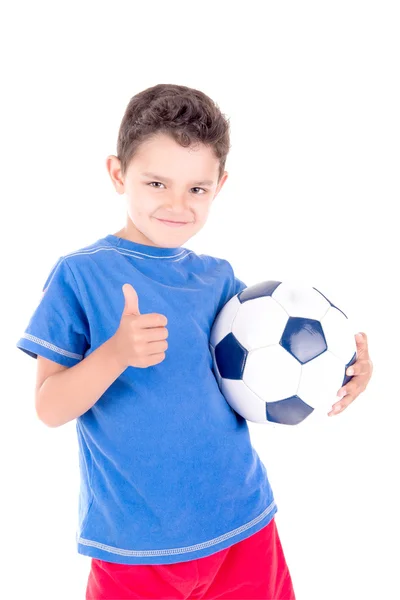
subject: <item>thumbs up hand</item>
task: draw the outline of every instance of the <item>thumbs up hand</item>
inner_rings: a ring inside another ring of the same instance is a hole
[[[156,313],[140,314],[138,296],[136,290],[129,284],[124,284],[122,288],[125,301],[123,310],[119,326],[113,337],[115,344],[114,346],[121,362],[125,368],[129,366],[144,368],[161,363],[165,358],[165,352],[168,347],[168,343],[166,339],[168,336],[168,331],[165,326],[168,321],[164,315]]]
[[[136,315],[140,315],[139,309],[138,296],[136,291],[131,284],[125,284],[122,288],[123,294],[125,299],[125,303],[123,311],[123,315],[127,314]]]

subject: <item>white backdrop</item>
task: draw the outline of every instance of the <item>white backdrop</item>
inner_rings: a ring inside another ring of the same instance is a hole
[[[253,445],[265,463],[279,508],[276,520],[298,600],[393,600],[400,595],[396,571],[399,560],[399,418],[398,363],[399,327],[398,314],[400,93],[399,89],[400,23],[397,2],[340,1],[332,2],[114,2],[10,2],[1,17],[2,94],[1,99],[1,251],[3,335],[2,352],[1,469],[2,586],[8,600],[40,596],[42,600],[83,599],[91,561],[74,550],[79,485],[75,421],[50,430],[36,418],[33,397],[36,362],[15,347],[39,299],[44,281],[57,258],[119,229],[125,224],[125,201],[114,190],[105,168],[105,157],[116,152],[118,126],[131,95],[160,82],[193,86],[211,96],[230,119],[232,147],[226,166],[230,177],[215,201],[205,228],[184,245],[196,251],[229,259],[238,277],[250,285],[266,279],[303,278],[311,282],[353,319],[355,331],[366,331],[375,371],[369,387],[348,409],[315,429],[276,428],[249,423]]]

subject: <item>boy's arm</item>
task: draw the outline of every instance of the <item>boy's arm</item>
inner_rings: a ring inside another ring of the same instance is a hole
[[[40,420],[50,427],[58,427],[80,416],[90,409],[102,395],[127,367],[118,352],[114,335],[79,363],[47,377],[41,385],[37,387],[35,401],[37,414]]]

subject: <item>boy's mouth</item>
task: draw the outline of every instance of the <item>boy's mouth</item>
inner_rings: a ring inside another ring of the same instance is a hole
[[[171,221],[167,220],[157,219],[159,221],[162,223],[163,223],[168,226],[176,227],[180,227],[185,225],[189,223],[183,222]]]

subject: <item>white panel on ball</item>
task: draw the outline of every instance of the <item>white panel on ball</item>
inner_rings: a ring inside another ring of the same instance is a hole
[[[289,280],[281,283],[277,289],[273,292],[272,296],[285,310],[291,317],[307,318],[317,320],[321,320],[328,310],[330,306],[329,302],[318,292],[312,287]]]
[[[327,344],[328,350],[342,360],[344,364],[349,363],[356,351],[356,346],[353,331],[349,321],[341,311],[334,307],[330,307],[329,311],[326,314],[321,320],[321,323]]]
[[[235,316],[232,327],[232,332],[241,345],[248,350],[279,344],[282,334],[288,319],[288,316],[281,306],[270,297],[261,297],[248,302],[243,303]],[[249,322],[257,322],[257,328],[249,327]]]
[[[233,322],[236,315],[241,304],[238,299],[237,294],[224,305],[222,310],[220,311],[215,320],[210,335],[210,342],[214,348],[227,334],[228,331],[232,331]],[[221,317],[223,311],[223,319]]]
[[[270,402],[284,399],[296,394],[301,374],[301,364],[280,345],[276,345],[251,351],[247,357],[243,375],[243,379],[247,386],[266,402]]]
[[[301,371],[300,381],[297,394],[303,401],[314,408],[318,411],[323,411],[325,415],[332,409],[333,404],[337,399],[336,394],[339,388],[338,383],[343,380],[345,372],[345,363],[328,351],[325,352],[302,366]]]
[[[250,390],[243,380],[222,379],[221,389],[222,393],[227,400],[229,404],[239,415],[248,420],[260,423],[268,423],[266,416],[266,405],[264,400],[256,395],[252,390]]]

